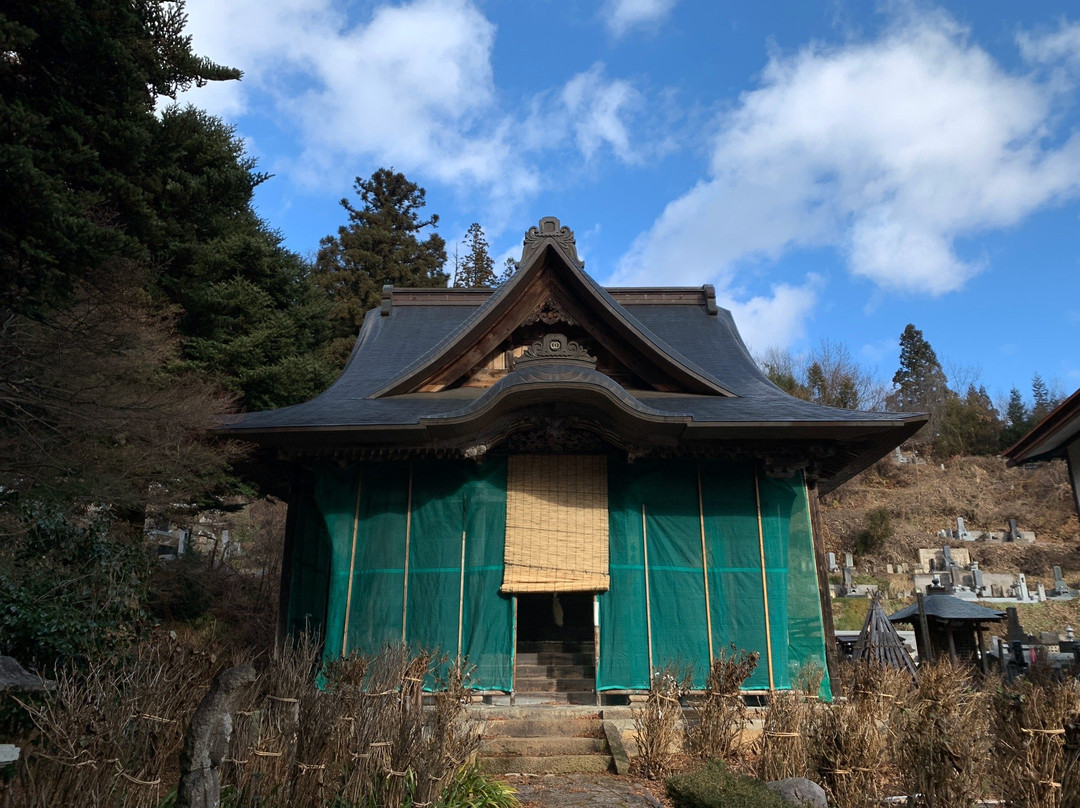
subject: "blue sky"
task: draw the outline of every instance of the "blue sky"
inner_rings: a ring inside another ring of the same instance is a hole
[[[982,382],[997,401],[1015,384],[1028,396],[1034,372],[1065,394],[1080,387],[1080,10],[1066,2],[773,2],[735,3],[682,0],[416,0],[412,2],[341,2],[337,0],[187,0],[195,51],[244,71],[244,81],[195,89],[184,98],[232,122],[271,179],[257,190],[257,209],[296,251],[313,256],[320,240],[347,220],[339,204],[358,177],[390,165],[427,189],[428,210],[440,216],[439,231],[452,245],[474,220],[483,224],[494,254],[518,256],[524,230],[552,214],[574,229],[587,271],[606,285],[713,285],[756,354],[775,346],[802,355],[824,340],[843,344],[855,359],[887,381],[897,368],[897,338],[908,321],[921,328],[953,378]]]

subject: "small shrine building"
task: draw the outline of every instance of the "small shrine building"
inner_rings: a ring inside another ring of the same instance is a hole
[[[789,689],[799,666],[814,662],[836,676],[829,587],[816,514],[817,498],[882,457],[924,425],[926,415],[833,409],[793,398],[767,380],[747,350],[728,311],[718,306],[712,287],[604,289],[585,273],[571,230],[549,216],[527,232],[518,271],[498,289],[384,289],[381,307],[368,312],[350,359],[337,382],[310,402],[237,416],[221,432],[274,451],[274,473],[288,482],[289,498],[281,613],[283,631],[318,630],[328,657],[373,652],[388,643],[406,643],[466,658],[475,667],[474,684],[488,691],[514,692],[516,648],[531,639],[585,638],[594,655],[597,693],[648,689],[652,673],[670,662],[692,667],[695,685],[702,685],[712,659],[733,647],[761,654],[747,691]]]

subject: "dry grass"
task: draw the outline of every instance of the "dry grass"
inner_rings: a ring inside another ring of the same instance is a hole
[[[920,666],[918,688],[898,705],[895,715],[895,739],[892,745],[901,788],[911,797],[909,803],[924,808],[949,808],[969,805],[984,795],[994,766],[991,756],[992,738],[988,730],[991,719],[988,694],[976,688],[969,669],[951,665],[946,659],[935,664]]]
[[[994,699],[995,755],[1000,764],[996,767],[998,793],[1009,808],[1062,808],[1064,797],[1063,783],[1067,762],[1065,743],[1065,727],[1069,720],[1080,713],[1080,685],[1077,681],[1059,682],[1045,669],[1035,668],[1027,679],[1001,686]]]
[[[354,658],[327,666],[324,689],[318,688],[319,654],[316,644],[303,640],[274,659],[260,659],[260,678],[235,716],[233,739],[220,775],[231,806],[323,806],[339,801],[360,806],[434,803],[479,745],[477,735],[462,719],[467,696],[467,671],[427,654],[391,647],[372,659]],[[26,749],[7,788],[6,804],[34,808],[63,805],[153,808],[162,804],[178,783],[177,759],[186,726],[215,672],[232,660],[184,650],[177,642],[162,638],[137,648],[131,658],[98,663],[83,673],[60,673],[56,692],[40,706],[29,707],[38,735],[24,741]],[[444,666],[448,670],[433,707],[422,707],[423,680]]]

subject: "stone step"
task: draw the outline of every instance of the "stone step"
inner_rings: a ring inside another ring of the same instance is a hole
[[[613,765],[613,758],[609,755],[592,754],[588,755],[520,756],[503,756],[481,757],[477,761],[481,769],[488,774],[508,774],[517,773],[540,774],[599,773],[610,771]]]
[[[528,693],[516,692],[514,699],[516,706],[529,707],[545,706],[547,708],[556,707],[574,707],[595,706],[597,697],[594,690],[578,692],[564,692]],[[496,706],[503,707],[510,706],[511,698],[509,694],[492,694],[483,697],[484,706]]]
[[[529,653],[555,653],[586,654],[593,655],[593,642],[563,641],[538,641],[532,642],[522,641],[517,644],[517,650],[518,654]]]
[[[501,737],[523,738],[582,737],[595,734],[603,726],[600,718],[568,718],[554,719],[531,717],[497,720],[489,720],[484,723],[484,738]]]
[[[607,740],[602,738],[554,736],[544,737],[503,737],[485,738],[480,745],[480,756],[514,756],[539,757],[563,755],[582,755],[608,753]]]
[[[546,676],[556,673],[565,674],[569,672],[575,672],[580,676],[595,677],[595,666],[591,662],[545,662],[541,663],[529,662],[523,662],[519,660],[516,664],[515,669],[518,675],[541,675]]]
[[[547,651],[539,652],[519,652],[516,656],[516,665],[532,665],[555,666],[572,665],[593,666],[595,661],[592,651],[576,653]]]
[[[518,677],[515,684],[515,691],[521,693],[572,692],[585,692],[593,689],[595,680],[590,678],[531,678],[527,679]]]

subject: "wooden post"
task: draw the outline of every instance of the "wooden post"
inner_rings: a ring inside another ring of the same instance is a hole
[[[819,595],[824,631],[826,665],[833,694],[837,696],[843,695],[843,683],[840,674],[832,601],[832,591],[828,576],[827,554],[825,550],[822,530],[816,480],[807,481],[807,495],[815,561],[819,588]]]
[[[512,668],[511,675],[510,705],[514,706],[516,702],[516,683],[517,645],[518,615],[518,595],[512,594],[512,636],[511,659]]]
[[[982,624],[976,624],[976,634],[977,650],[980,661],[980,669],[983,675],[989,673],[985,650],[983,646],[983,629]]]
[[[595,692],[596,706],[601,706],[601,694],[595,683],[595,679],[600,667],[600,630],[599,607],[598,593],[594,592],[593,597],[594,655],[594,688]]]
[[[950,623],[946,623],[946,633],[948,644],[950,662],[955,665],[958,660],[954,635],[954,626]]]
[[[923,641],[923,647],[928,663],[934,663],[934,653],[931,644],[930,636],[927,619],[925,611],[925,594],[921,592],[916,593],[918,609],[920,631]]]

